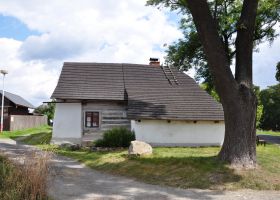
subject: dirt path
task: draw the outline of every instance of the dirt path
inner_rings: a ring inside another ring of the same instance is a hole
[[[106,199],[140,199],[150,200],[193,199],[199,199],[212,200],[216,199],[220,200],[224,199],[231,200],[243,200],[247,199],[262,200],[272,200],[280,199],[280,192],[272,191],[259,191],[245,190],[232,192],[228,191],[216,191],[206,190],[190,189],[186,190],[167,187],[164,187],[141,183],[131,179],[101,173],[88,168],[72,159],[61,156],[55,156],[52,160],[52,172],[49,178],[49,195],[56,200],[83,200]],[[35,151],[39,152],[41,151],[31,146],[23,145],[16,145],[14,140],[0,139],[0,150],[10,158],[14,159],[18,159]]]

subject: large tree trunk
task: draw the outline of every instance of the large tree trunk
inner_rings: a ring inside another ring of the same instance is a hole
[[[225,137],[223,145],[219,155],[220,159],[228,162],[234,166],[241,167],[254,167],[256,163],[256,129],[255,125],[256,119],[256,111],[257,101],[252,89],[252,58],[253,36],[258,0],[244,0],[240,19],[238,25],[236,44],[236,72],[234,77],[230,69],[230,64],[223,44],[218,32],[217,25],[212,16],[206,0],[186,0],[186,7],[188,7],[191,13],[203,47],[209,66],[210,71],[214,79],[214,84],[223,105],[225,121]]]
[[[256,115],[257,101],[252,89],[253,88],[252,79],[252,57],[254,28],[258,2],[257,0],[244,0],[240,18],[237,26],[236,51],[236,56],[235,79],[238,86],[234,92],[233,90],[233,98],[236,102],[223,102],[225,121],[225,137],[223,146],[221,151],[219,154],[219,158],[223,160],[228,161],[233,165],[238,166],[251,167],[255,167],[256,163]]]
[[[223,145],[221,150],[219,154],[220,159],[228,162],[235,167],[239,167],[254,168],[256,165],[256,126],[255,128],[257,100],[253,92],[249,89],[241,85],[241,86],[238,90],[233,92],[234,102],[225,103],[223,104],[225,121],[225,136]]]

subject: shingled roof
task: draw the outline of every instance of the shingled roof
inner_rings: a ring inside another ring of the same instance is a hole
[[[33,105],[20,96],[6,91],[4,92],[4,96],[15,104],[19,106],[27,107],[28,108],[33,108],[31,109],[36,108]],[[1,97],[2,95],[2,91],[0,91]]]
[[[128,117],[132,119],[168,119],[191,120],[223,120],[223,110],[221,104],[217,102],[203,90],[198,85],[194,80],[184,73],[174,68],[156,66],[132,64],[98,63],[64,63],[62,71],[56,88],[51,98],[62,99],[99,100],[116,100],[123,101],[127,100],[128,104]]]

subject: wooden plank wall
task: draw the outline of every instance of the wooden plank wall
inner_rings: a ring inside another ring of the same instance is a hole
[[[44,125],[47,125],[47,116],[43,116],[29,115],[11,115],[10,118],[10,131],[19,130],[23,129],[32,128]]]
[[[85,134],[89,133],[90,134],[96,134],[97,138],[101,137],[103,132],[107,130],[111,129],[114,127],[118,127],[122,126],[126,127],[130,130],[130,120],[127,119],[127,115],[126,106],[124,103],[120,103],[111,101],[107,102],[101,102],[87,103],[83,104],[82,111],[82,118],[83,130]],[[85,112],[88,112],[86,111],[99,112],[100,122],[100,127],[98,128],[89,128],[85,127]]]

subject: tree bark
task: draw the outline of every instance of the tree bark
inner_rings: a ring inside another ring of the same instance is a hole
[[[252,89],[253,88],[252,77],[252,57],[254,33],[255,22],[258,2],[257,0],[244,0],[240,18],[237,26],[236,53],[235,79],[239,86],[236,101],[238,102],[238,106],[231,105],[229,108],[228,104],[224,106],[225,116],[225,123],[227,123],[226,129],[228,128],[232,131],[225,131],[225,137],[223,146],[219,156],[222,160],[226,160],[238,166],[244,165],[248,167],[254,167],[256,164],[256,115],[257,101]],[[234,112],[236,116],[227,116],[230,115],[234,115]]]
[[[256,164],[256,129],[255,125],[256,119],[256,111],[257,101],[252,89],[252,49],[253,45],[252,30],[254,30],[255,18],[257,7],[257,0],[244,0],[243,7],[240,19],[241,28],[237,34],[236,48],[238,63],[236,76],[234,77],[230,69],[230,64],[227,57],[223,43],[219,37],[217,26],[210,12],[208,4],[206,0],[186,0],[186,5],[189,9],[192,15],[198,33],[200,37],[209,66],[210,71],[213,76],[215,87],[220,97],[224,109],[225,127],[225,137],[223,145],[218,157],[222,160],[228,162],[234,166],[241,167],[254,167]]]
[[[256,19],[258,2],[257,0],[244,0],[243,7],[242,6],[241,16],[238,22],[237,29],[237,36],[235,44],[236,48],[236,60],[235,77],[238,83],[241,84],[245,85],[250,88],[252,88],[252,56],[254,35],[255,19]]]
[[[222,160],[228,162],[235,167],[255,168],[256,164],[256,126],[255,128],[256,120],[256,113],[257,101],[255,96],[253,92],[248,88],[241,85],[237,92],[234,98],[236,103],[230,104],[223,104],[224,111],[225,125],[225,136],[223,145],[221,150],[218,156]]]

